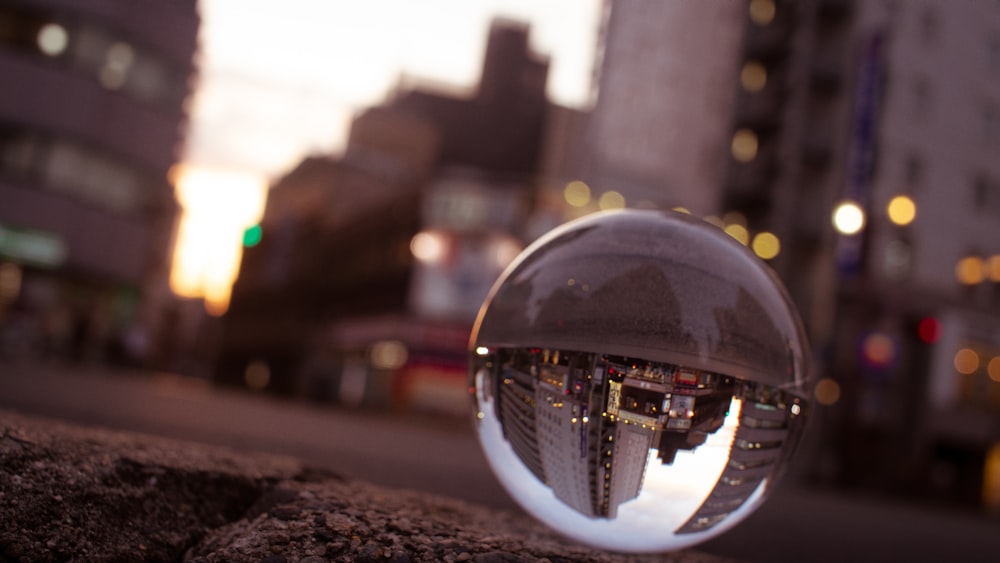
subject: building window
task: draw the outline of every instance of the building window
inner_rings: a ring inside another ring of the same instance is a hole
[[[78,73],[88,77],[109,90],[118,90],[142,103],[162,106],[175,110],[180,109],[188,92],[187,71],[159,55],[155,50],[132,44],[125,33],[83,20],[61,22],[51,13],[20,8],[0,7],[0,47],[21,53],[60,61]]]
[[[114,155],[92,146],[15,127],[6,127],[0,124],[0,175],[22,180],[39,181],[46,189],[64,194],[114,212],[139,212],[151,206],[153,187],[158,184],[148,176]]]

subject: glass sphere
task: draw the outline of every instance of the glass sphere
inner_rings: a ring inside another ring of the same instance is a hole
[[[757,509],[783,472],[803,431],[809,401],[805,334],[793,306],[775,274],[746,248],[717,228],[686,215],[648,211],[622,211],[590,215],[555,229],[527,248],[497,281],[479,313],[470,342],[470,390],[474,398],[478,435],[491,467],[515,500],[527,511],[561,533],[597,548],[627,552],[679,550],[722,533]]]

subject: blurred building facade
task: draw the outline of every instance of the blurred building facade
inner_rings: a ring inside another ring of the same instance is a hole
[[[520,246],[567,218],[611,207],[685,207],[746,243],[782,276],[808,327],[816,362],[816,427],[799,472],[823,483],[1000,506],[1000,264],[997,163],[1000,9],[988,3],[892,2],[753,0],[746,2],[606,2],[593,108],[578,110],[550,106],[544,96],[546,65],[527,49],[527,30],[506,24],[494,26],[478,94],[467,99],[410,89],[357,117],[344,158],[308,158],[271,192],[261,245],[248,251],[229,315],[218,377],[237,383],[265,364],[273,387],[365,402],[376,396],[408,396],[405,372],[458,372],[468,326],[490,283]],[[430,394],[452,392],[416,375]]]
[[[1000,9],[988,3],[751,0],[747,2],[687,3],[607,2],[596,79],[599,94],[592,112],[555,112],[556,136],[546,164],[551,196],[572,216],[598,209],[596,195],[616,189],[628,207],[683,207],[720,226],[768,261],[784,280],[808,327],[815,353],[818,403],[815,444],[802,471],[826,483],[1000,506],[1000,247],[995,246],[998,225],[996,166]]]
[[[478,309],[496,277],[525,244],[523,218],[533,206],[548,108],[545,92],[548,61],[530,51],[526,26],[499,20],[491,29],[478,91],[466,98],[418,89],[396,91],[386,103],[363,111],[354,120],[344,156],[308,158],[271,189],[259,246],[247,249],[227,316],[217,372],[220,381],[244,385],[253,370],[265,370],[268,389],[378,407],[401,404],[432,409],[465,408],[465,357],[468,334]]]
[[[5,338],[0,354],[100,360],[137,359],[152,347],[143,327],[151,312],[142,310],[152,293],[165,294],[169,251],[176,206],[166,175],[178,157],[200,23],[195,1],[153,2],[78,0],[11,0],[0,7],[0,169],[0,320]]]

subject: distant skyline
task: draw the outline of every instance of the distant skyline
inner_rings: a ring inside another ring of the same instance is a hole
[[[187,163],[263,175],[274,180],[309,153],[339,153],[344,147],[348,125],[356,111],[380,103],[401,80],[463,92],[471,90],[478,81],[488,27],[496,16],[521,21],[531,26],[531,46],[537,53],[550,58],[549,97],[558,104],[579,107],[588,103],[602,0],[489,0],[474,2],[459,0],[427,0],[417,3],[400,0],[375,0],[364,2],[293,0],[277,3],[260,0],[201,0],[200,68],[184,159]]]

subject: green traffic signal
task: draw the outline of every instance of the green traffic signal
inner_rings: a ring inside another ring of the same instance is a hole
[[[244,247],[252,247],[257,245],[261,241],[262,235],[262,229],[260,224],[256,224],[244,230],[242,242]]]

